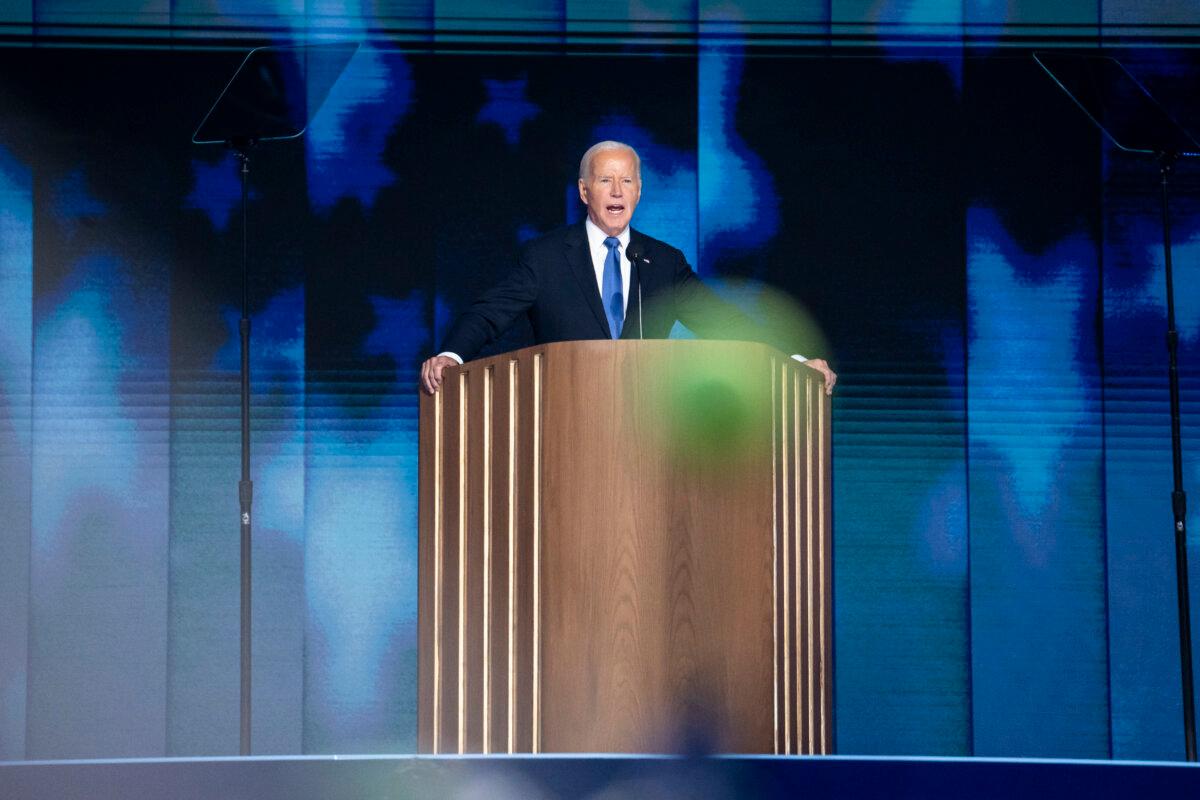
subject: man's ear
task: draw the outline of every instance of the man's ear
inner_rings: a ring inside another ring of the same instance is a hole
[[[586,205],[588,204],[587,191],[587,186],[584,180],[580,179],[578,182],[579,195],[582,203]]]

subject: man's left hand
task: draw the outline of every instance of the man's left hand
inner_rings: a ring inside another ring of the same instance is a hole
[[[815,358],[804,361],[803,365],[821,373],[824,377],[826,394],[830,396],[837,381],[837,376],[824,359]]]

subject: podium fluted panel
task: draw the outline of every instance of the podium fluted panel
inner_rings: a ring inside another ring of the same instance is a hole
[[[825,753],[833,751],[829,404],[816,373],[761,345],[729,342],[566,342],[531,348],[450,369],[438,394],[421,399],[419,747],[430,753],[579,752],[673,752],[695,748],[742,753]]]

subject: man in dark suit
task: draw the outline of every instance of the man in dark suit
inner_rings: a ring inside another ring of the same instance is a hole
[[[696,276],[679,250],[629,227],[641,190],[640,160],[631,146],[607,140],[590,147],[580,162],[579,194],[588,211],[585,222],[559,229],[532,241],[522,249],[516,268],[501,282],[478,298],[452,325],[439,354],[423,362],[420,385],[431,394],[439,388],[445,368],[475,357],[481,348],[504,331],[520,314],[527,314],[538,343],[571,340],[621,338],[666,338],[677,320],[704,338],[767,338],[762,335],[745,334],[757,328],[739,309],[720,298]],[[831,393],[837,377],[824,360],[792,356],[824,375],[827,393]]]

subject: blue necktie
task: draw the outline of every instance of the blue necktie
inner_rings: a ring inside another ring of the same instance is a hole
[[[623,294],[619,249],[620,243],[616,237],[607,237],[604,242],[609,251],[604,264],[602,279],[602,299],[611,335],[614,340],[620,338],[624,317],[624,309]]]

